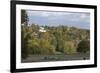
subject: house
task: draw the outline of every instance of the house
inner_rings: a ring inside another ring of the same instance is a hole
[[[43,28],[45,27],[40,27],[39,32],[45,32],[47,31]]]

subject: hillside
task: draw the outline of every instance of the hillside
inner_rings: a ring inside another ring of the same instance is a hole
[[[90,30],[88,29],[82,29],[74,27],[61,26],[61,25],[54,27],[56,26],[41,26],[33,24],[29,26],[23,25],[21,25],[21,29],[22,27],[21,31],[22,51],[22,58],[26,58],[29,54],[36,55],[48,55],[52,54],[50,55],[57,54],[66,54],[64,55],[71,54],[82,53],[86,53],[88,52],[89,54],[90,46]]]

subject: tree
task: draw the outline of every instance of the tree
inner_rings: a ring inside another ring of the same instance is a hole
[[[76,53],[76,50],[73,42],[69,41],[65,42],[64,43],[64,53],[67,54],[71,54]]]
[[[23,24],[28,25],[28,19],[29,21],[27,13],[25,10],[21,10],[21,24],[25,23]]]
[[[88,40],[83,40],[78,44],[77,51],[80,52],[85,53],[89,51],[90,49],[90,41]]]
[[[21,25],[21,54],[22,58],[26,58],[28,55],[28,45],[27,47],[29,36],[30,36],[28,32],[28,25],[27,27],[28,23],[28,16],[26,11],[25,10],[21,10],[21,24],[25,24],[23,25]]]
[[[55,44],[56,48],[56,51],[63,52],[63,40],[64,42],[63,37],[62,29],[59,27],[58,27],[53,34],[54,34],[56,42],[56,46]]]
[[[40,44],[39,45],[41,50],[41,54],[54,54],[55,53],[55,49],[53,45],[51,45],[49,41],[44,39],[40,39]]]
[[[28,41],[28,49],[30,54],[40,54],[41,50],[39,46],[40,46],[39,42],[40,44],[40,40],[36,38],[33,39],[29,40]]]
[[[28,45],[29,48],[28,49],[31,55],[32,54],[44,54],[45,55],[50,54],[54,54],[55,53],[55,49],[54,46],[49,43],[49,41],[42,39],[38,39],[36,38],[32,40],[29,40]]]

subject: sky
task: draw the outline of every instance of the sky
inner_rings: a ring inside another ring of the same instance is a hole
[[[83,12],[85,13],[79,12],[67,12],[55,11],[57,12],[53,11],[41,11],[27,10],[27,12],[29,20],[29,24],[30,24],[34,23],[39,25],[42,26],[46,26],[44,25],[51,26],[57,26],[62,25],[70,27],[74,27],[86,29],[90,29],[90,13]]]

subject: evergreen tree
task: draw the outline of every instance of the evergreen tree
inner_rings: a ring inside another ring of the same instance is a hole
[[[27,28],[28,23],[28,19],[27,12],[25,10],[21,10],[21,24],[25,24],[23,25],[21,25],[21,56],[22,58],[26,58],[28,55],[28,45],[27,47],[29,37],[30,35],[28,33],[28,26]]]
[[[29,21],[27,13],[25,10],[21,10],[21,24],[23,24],[28,25],[28,21]]]

